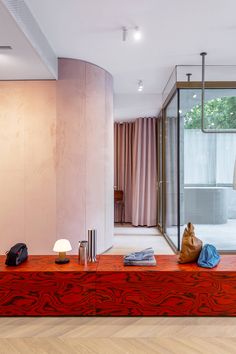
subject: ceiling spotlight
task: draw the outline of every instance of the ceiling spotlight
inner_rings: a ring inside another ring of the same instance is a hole
[[[134,29],[134,37],[135,41],[139,41],[142,37],[142,34],[138,26],[137,25]]]
[[[139,80],[138,85],[138,91],[141,92],[143,91],[143,81],[141,80]]]

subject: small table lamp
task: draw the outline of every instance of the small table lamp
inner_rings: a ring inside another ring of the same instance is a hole
[[[53,249],[54,252],[59,252],[59,258],[56,258],[54,263],[61,264],[69,263],[69,258],[66,258],[66,252],[72,250],[71,244],[70,244],[69,240],[65,239],[60,239],[55,242]]]

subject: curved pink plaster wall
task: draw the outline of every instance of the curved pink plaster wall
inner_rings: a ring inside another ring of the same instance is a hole
[[[100,252],[112,246],[113,226],[113,119],[113,98],[112,79],[111,75],[99,67],[83,61],[70,59],[59,59],[59,72],[57,90],[57,205],[57,237],[70,237],[74,247],[78,247],[78,240],[86,239],[88,228],[96,228],[98,232],[98,243]]]
[[[100,252],[111,246],[113,230],[113,111],[112,77],[106,71],[92,64],[72,59],[59,59],[59,81],[18,81],[0,82],[0,193],[1,197],[0,210],[0,253],[4,253],[13,244],[20,241],[27,242],[31,254],[50,254],[56,238],[65,237],[69,238],[73,246],[73,253],[77,252],[78,241],[86,238],[87,229],[91,227],[97,228]]]

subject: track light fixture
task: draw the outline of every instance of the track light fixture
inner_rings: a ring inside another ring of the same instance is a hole
[[[128,36],[128,32],[133,31],[133,37],[135,41],[139,41],[142,37],[142,34],[139,27],[137,26],[129,28],[125,27],[127,26],[122,26],[122,41],[126,41]]]
[[[141,92],[143,91],[143,82],[144,81],[140,80],[138,82],[138,91]]]
[[[127,33],[128,31],[127,27],[123,26],[122,29],[122,40],[125,41],[126,41],[127,37]]]
[[[139,41],[141,39],[142,35],[142,34],[138,26],[137,25],[134,29],[134,36],[133,34],[135,41]]]

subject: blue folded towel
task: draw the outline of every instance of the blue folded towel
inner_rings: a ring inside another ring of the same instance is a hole
[[[152,247],[145,249],[141,251],[128,254],[129,255],[124,256],[124,261],[137,261],[148,260],[152,260],[154,255],[154,251]]]

